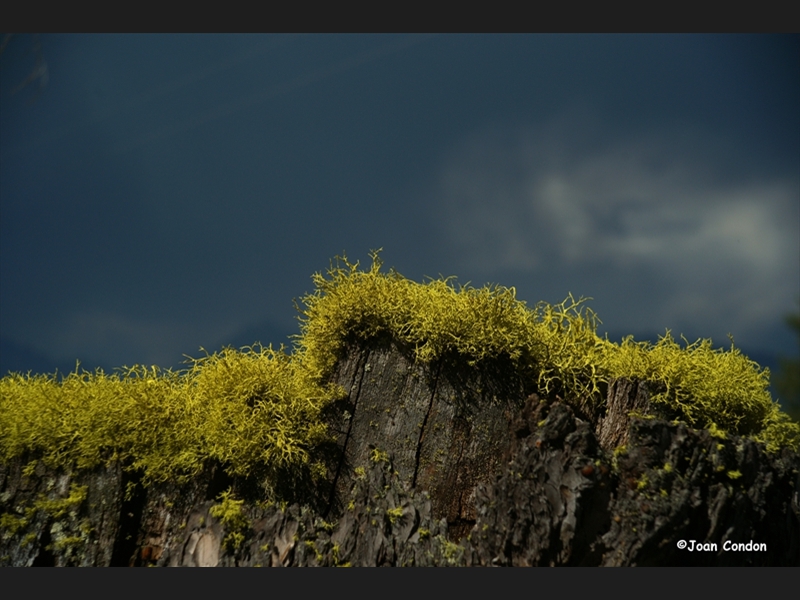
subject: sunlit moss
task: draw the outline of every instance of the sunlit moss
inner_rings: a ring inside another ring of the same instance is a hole
[[[532,310],[516,298],[516,289],[499,286],[478,288],[454,285],[453,278],[434,280],[421,284],[408,280],[393,270],[386,274],[380,272],[381,262],[376,252],[372,254],[373,263],[369,271],[359,271],[358,264],[341,257],[329,270],[327,278],[319,273],[312,276],[317,290],[303,298],[301,332],[296,342],[310,371],[325,378],[332,370],[349,340],[373,338],[385,333],[413,347],[417,360],[428,363],[446,355],[458,355],[469,365],[500,356],[508,357],[519,368],[536,377],[539,387],[547,392],[559,386],[568,386],[578,395],[597,392],[595,372],[596,357],[605,349],[595,332],[598,320],[593,312],[571,296],[561,304],[540,303]]]
[[[223,541],[223,546],[238,550],[245,538],[245,531],[250,527],[250,523],[243,512],[243,500],[236,500],[229,488],[219,496],[220,504],[215,505],[210,508],[210,514],[221,522],[227,528],[228,532]]]
[[[197,473],[208,459],[219,459],[232,474],[245,474],[257,466],[272,472],[288,466],[308,463],[311,449],[325,439],[326,428],[319,418],[319,410],[339,392],[333,387],[319,385],[283,351],[259,347],[236,351],[230,348],[194,361],[192,367],[182,372],[160,371],[156,368],[134,367],[109,375],[101,371],[72,373],[59,382],[54,375],[10,375],[0,379],[0,459],[7,461],[26,452],[38,453],[44,462],[52,466],[72,465],[81,469],[119,460],[129,469],[141,471],[146,482],[171,479],[185,479]]]
[[[478,288],[455,285],[451,277],[420,284],[406,279],[393,270],[383,274],[377,253],[372,253],[372,266],[365,272],[343,257],[332,263],[327,275],[314,275],[316,291],[303,299],[301,330],[297,344],[309,369],[320,377],[329,375],[348,342],[373,338],[385,334],[414,348],[416,359],[426,363],[454,353],[470,366],[502,355],[511,360],[520,374],[535,381],[539,390],[547,395],[555,390],[568,390],[571,396],[598,405],[605,401],[600,392],[604,384],[621,377],[642,379],[656,383],[652,402],[668,406],[692,427],[711,429],[717,436],[729,433],[752,436],[773,452],[784,446],[800,447],[800,426],[793,424],[769,394],[769,371],[750,360],[731,344],[730,350],[714,349],[709,338],[680,346],[667,331],[656,344],[634,341],[631,336],[616,344],[597,335],[597,315],[571,296],[559,304],[538,303],[532,310],[516,298],[515,289],[498,286]]]
[[[653,395],[652,402],[665,404],[678,411],[690,426],[710,429],[714,435],[724,437],[725,431],[745,435],[757,434],[763,430],[768,420],[780,408],[772,401],[769,391],[769,371],[750,360],[731,344],[730,350],[714,349],[710,340],[703,339],[681,347],[668,332],[655,345],[645,342],[634,342],[631,337],[625,338],[619,346],[605,341],[606,347],[600,358],[598,367],[607,379],[622,377],[633,377],[662,384],[663,391]]]
[[[181,425],[185,415],[180,392],[181,382],[175,373],[140,367],[109,375],[99,370],[93,373],[75,371],[58,382],[55,375],[28,375],[12,374],[0,379],[0,451],[5,460],[29,451],[40,454],[45,463],[52,465],[74,465],[79,468],[90,468],[107,461],[121,460],[130,464],[132,468],[143,468],[150,474],[167,478],[167,473],[198,465],[197,457],[190,457],[179,450],[186,445],[187,432]]]
[[[328,401],[338,395],[338,390],[330,386],[322,386],[310,376],[299,361],[294,360],[282,350],[259,347],[242,352],[228,347],[219,353],[195,361],[187,377],[190,384],[186,390],[190,429],[199,433],[200,444],[210,456],[230,465],[234,474],[245,474],[257,465],[269,465],[274,468],[309,462],[311,448],[326,439],[326,428],[319,418],[320,411]]]
[[[0,379],[0,461],[29,453],[48,464],[89,468],[115,460],[143,474],[145,486],[153,481],[192,477],[210,459],[219,460],[230,474],[243,475],[256,471],[271,477],[283,469],[303,468],[318,475],[323,471],[315,461],[315,450],[330,438],[320,415],[325,406],[343,393],[327,382],[348,344],[384,336],[412,349],[417,360],[426,364],[446,357],[473,366],[500,359],[512,365],[522,379],[543,394],[564,393],[587,404],[602,405],[604,387],[616,378],[629,377],[655,382],[653,402],[667,406],[690,426],[709,429],[722,438],[729,433],[750,436],[774,452],[785,446],[800,447],[800,425],[793,423],[768,394],[769,372],[741,354],[732,344],[729,350],[713,349],[710,339],[679,345],[668,332],[655,344],[636,342],[629,336],[618,345],[596,335],[598,316],[571,295],[561,304],[538,303],[533,309],[516,299],[515,288],[457,286],[451,277],[416,284],[392,270],[384,274],[377,251],[367,271],[341,257],[325,274],[314,274],[315,291],[300,300],[300,331],[292,352],[257,346],[237,350],[230,348],[190,361],[190,366],[179,372],[141,366],[120,369],[114,373],[75,371],[59,381],[56,376],[11,374]]]

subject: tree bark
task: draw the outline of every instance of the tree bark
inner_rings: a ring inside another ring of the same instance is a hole
[[[333,416],[331,425],[341,449],[341,456],[332,473],[335,491],[328,508],[334,514],[341,514],[342,500],[352,487],[355,470],[386,454],[393,456],[393,463],[402,484],[430,493],[434,518],[446,518],[455,539],[464,536],[476,521],[475,493],[479,485],[489,483],[498,470],[500,457],[508,454],[510,423],[523,404],[523,382],[507,367],[495,365],[479,368],[445,359],[428,366],[415,362],[410,348],[404,348],[385,338],[370,344],[350,345],[332,379],[346,390],[349,398]]]
[[[610,382],[606,406],[590,414],[588,402],[539,397],[502,358],[473,367],[452,356],[427,366],[414,361],[412,349],[384,339],[347,347],[331,379],[345,388],[348,398],[328,409],[326,418],[334,432],[327,487],[300,482],[293,490],[309,493],[285,505],[265,505],[263,491],[250,479],[231,478],[214,462],[187,483],[165,482],[143,487],[136,475],[114,464],[87,471],[28,466],[31,457],[21,456],[0,467],[0,566],[245,566],[558,565],[761,566],[800,565],[800,455],[785,448],[779,456],[767,454],[761,444],[739,436],[720,438],[677,422],[650,401],[651,384],[631,379]],[[221,492],[231,487],[240,503],[233,517],[217,510]],[[680,545],[684,543],[699,544],[696,552]]]

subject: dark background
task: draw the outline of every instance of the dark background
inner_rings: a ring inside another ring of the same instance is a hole
[[[461,283],[511,285],[529,305],[588,295],[610,338],[655,339],[667,329],[692,341],[705,336],[727,348],[729,332],[746,355],[774,369],[779,355],[797,356],[797,338],[784,322],[800,296],[800,35],[20,35],[1,38],[0,73],[0,372],[86,368],[142,364],[179,368],[185,354],[197,357],[226,345],[279,344],[298,331],[293,300],[313,290],[310,276],[343,252],[369,266],[368,251],[383,247],[382,259],[411,280],[454,274]]]

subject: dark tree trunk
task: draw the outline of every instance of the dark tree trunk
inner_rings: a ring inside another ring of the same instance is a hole
[[[349,398],[333,418],[333,428],[337,433],[342,455],[335,467],[335,493],[330,505],[331,514],[341,514],[342,502],[352,486],[355,467],[366,466],[382,452],[391,455],[401,483],[430,493],[434,517],[446,519],[455,538],[465,536],[476,520],[475,495],[478,485],[490,483],[500,467],[500,458],[508,455],[510,423],[523,405],[524,384],[508,365],[496,364],[489,367],[473,368],[453,360],[442,360],[428,366],[416,363],[410,349],[399,347],[388,339],[369,344],[351,345],[339,365],[332,380],[345,388]]]

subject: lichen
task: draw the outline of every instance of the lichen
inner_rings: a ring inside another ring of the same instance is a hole
[[[435,537],[434,541],[439,548],[447,565],[452,566],[459,566],[462,564],[464,556],[464,547],[448,540],[445,536],[440,534]]]

